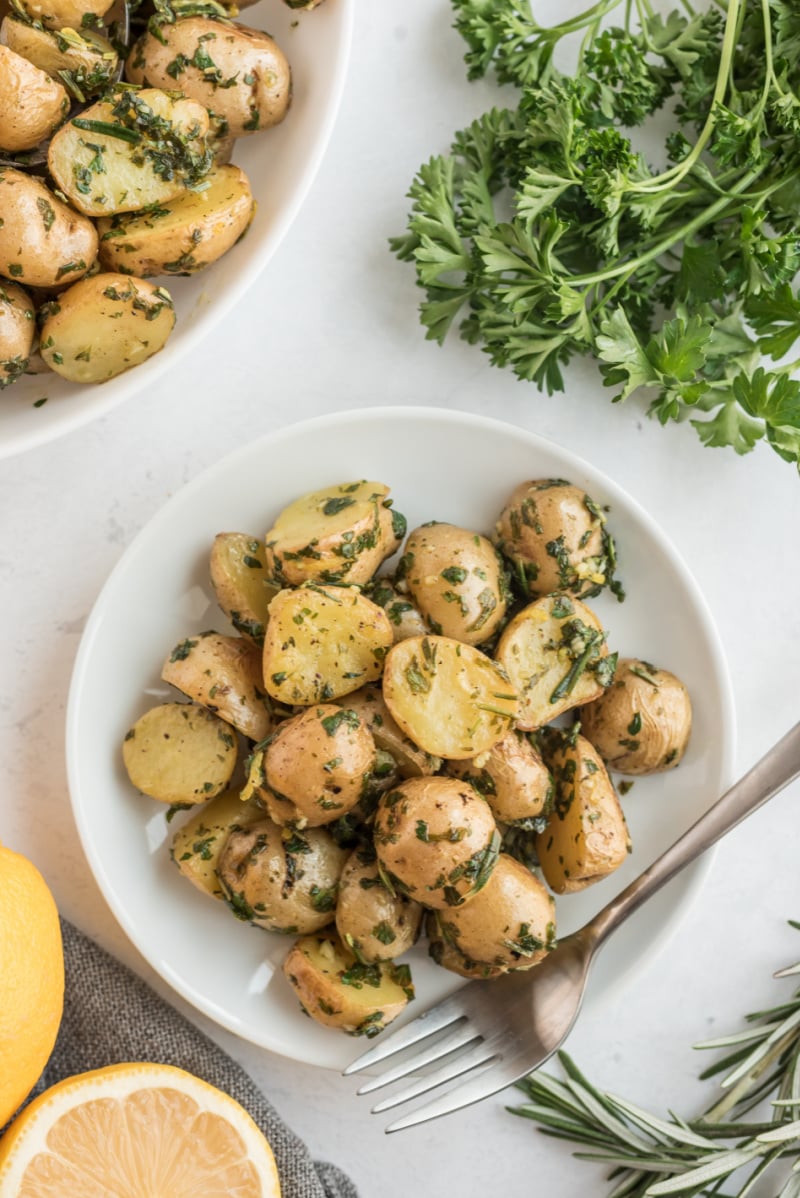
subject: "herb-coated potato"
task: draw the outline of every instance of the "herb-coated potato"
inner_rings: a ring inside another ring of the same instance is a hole
[[[21,7],[33,20],[41,22],[45,28],[59,30],[66,28],[81,29],[86,16],[102,18],[113,5],[114,0],[20,0]]]
[[[208,112],[197,102],[155,89],[135,90],[118,89],[69,120],[52,139],[48,153],[48,167],[59,188],[79,211],[88,216],[109,217],[116,213],[136,211],[153,204],[164,204],[204,178],[212,163],[212,154],[204,141],[209,128]]]
[[[373,852],[357,848],[346,861],[340,880],[336,912],[336,926],[341,939],[362,961],[371,962],[395,959],[411,948],[417,939],[422,916],[422,906],[404,895],[390,893],[381,878]]]
[[[250,739],[260,741],[271,732],[273,724],[270,704],[264,690],[258,649],[247,639],[208,632],[186,638],[176,645],[164,663],[161,674],[162,679],[184,693],[195,702],[203,705]]]
[[[52,79],[43,71],[5,45],[0,45],[0,150],[13,153],[33,149],[46,139],[63,120],[69,110],[69,98],[62,84]]]
[[[326,1026],[340,1029],[352,1035],[364,1035],[371,1038],[381,1032],[405,1007],[415,996],[409,967],[391,962],[359,963],[352,951],[333,934],[315,937],[309,936],[297,941],[284,962],[284,973],[295,992],[302,1007],[314,1020]]]
[[[127,733],[122,746],[124,764],[131,782],[139,790],[150,797],[169,804],[202,803],[224,791],[233,774],[237,758],[236,740],[228,725],[203,707],[182,703],[166,703],[151,709],[138,719]]]
[[[500,852],[500,836],[489,806],[473,787],[457,779],[439,776],[407,780],[380,798],[375,819],[374,838],[381,877],[390,890],[405,894],[431,908],[452,907],[471,900],[488,881]]]
[[[269,606],[269,620],[264,641],[263,670],[267,691],[277,700],[288,705],[309,705],[343,696],[380,677],[386,655],[393,642],[390,623],[384,611],[354,588],[303,586],[293,590],[281,590]]]
[[[442,936],[439,926],[437,912],[431,910],[426,913],[425,922],[425,931],[429,941],[429,954],[436,964],[465,978],[483,980],[489,980],[500,976],[506,971],[499,967],[475,961],[464,955],[461,951]]]
[[[545,749],[545,758],[552,772],[556,790],[553,814],[546,829],[536,837],[537,851],[542,871],[549,886],[557,894],[574,893],[604,878],[622,865],[632,848],[624,815],[601,758],[589,741],[574,730],[564,735],[553,730],[550,736],[554,744],[551,750]]]
[[[202,190],[184,192],[170,201],[142,213],[122,213],[112,218],[99,220],[97,227],[100,238],[100,261],[105,269],[146,277],[164,274],[193,274],[214,262],[235,245],[249,227],[255,208],[255,204],[247,177],[237,165],[225,165],[212,168],[204,178]]]
[[[25,291],[16,285],[0,282],[0,390],[12,384],[26,369],[34,338],[36,328],[33,304]]]
[[[171,858],[181,873],[200,891],[217,900],[224,899],[223,889],[217,875],[219,857],[230,834],[264,820],[264,810],[254,801],[243,803],[237,791],[226,791],[202,806],[175,832],[170,851]]]
[[[232,831],[220,853],[217,872],[225,900],[236,916],[265,929],[286,934],[303,934],[319,930],[332,922],[336,903],[338,882],[347,853],[322,829],[309,829],[302,834],[288,833],[266,817],[259,822]]]
[[[263,543],[248,534],[238,533],[221,533],[215,537],[210,558],[210,577],[219,606],[239,633],[262,646],[268,618],[269,605],[278,590],[268,579]]]
[[[384,699],[395,721],[411,740],[430,754],[456,760],[474,757],[487,751],[510,731],[517,716],[519,703],[515,687],[510,682],[503,668],[476,648],[443,636],[410,637],[395,645],[387,656],[383,682]]]
[[[391,510],[388,487],[381,483],[363,480],[336,485],[304,495],[281,511],[265,538],[268,568],[281,585],[300,585],[307,582],[364,584],[369,581],[383,560],[395,552],[405,532],[405,519]]]
[[[26,286],[47,288],[73,283],[91,268],[97,258],[98,238],[92,222],[75,212],[53,194],[39,179],[14,169],[0,167],[0,210],[3,220],[0,230],[0,274]]]
[[[264,748],[261,763],[266,805],[272,818],[281,825],[312,827],[332,822],[355,806],[364,792],[376,763],[376,746],[367,725],[354,711],[331,704],[313,706],[281,724]]]
[[[584,491],[564,480],[545,479],[522,483],[512,493],[496,524],[496,543],[511,564],[524,592],[533,596],[542,596],[557,591],[566,591],[582,598],[591,597],[612,581],[615,562],[613,543],[605,530],[605,514]]]
[[[432,522],[410,532],[397,573],[398,585],[408,590],[425,618],[436,632],[471,645],[478,645],[491,638],[505,615],[507,600],[505,577],[496,549],[486,537],[451,524]]]
[[[61,71],[68,71],[71,78],[85,96],[90,96],[101,91],[113,80],[119,58],[110,41],[93,31],[85,30],[80,33],[70,28],[54,31],[37,27],[13,16],[7,16],[0,27],[0,42],[33,64],[61,84]]]
[[[378,749],[391,754],[399,772],[403,777],[415,777],[435,774],[441,769],[442,759],[418,747],[402,730],[394,720],[385,702],[380,686],[372,684],[347,695],[347,706],[355,711],[367,722]]]
[[[496,647],[495,654],[520,696],[517,726],[526,731],[532,731],[550,722],[566,710],[598,698],[613,680],[617,654],[609,655],[602,626],[592,611],[580,601],[561,594],[544,597],[522,609],[505,628]]]
[[[79,281],[62,293],[42,326],[40,338],[40,353],[49,367],[64,378],[78,383],[102,383],[143,362],[162,349],[174,327],[175,315],[171,297],[167,291],[144,280],[137,280],[120,274],[102,273]]]
[[[436,918],[441,938],[450,943],[467,959],[496,967],[505,972],[530,968],[537,964],[556,946],[556,917],[554,900],[540,880],[518,861],[502,852],[486,885],[470,902],[448,911],[437,911]]]
[[[685,686],[675,675],[638,659],[623,659],[619,663],[613,684],[599,699],[581,709],[579,716],[583,731],[612,771],[632,775],[644,775],[677,767],[685,752],[691,731],[692,715],[690,698]]]
[[[407,596],[401,595],[390,580],[380,576],[369,588],[369,597],[385,610],[391,623],[395,642],[405,639],[410,636],[421,636],[433,631],[417,606],[409,600]]]
[[[157,36],[148,31],[134,45],[126,63],[126,76],[131,82],[168,90],[176,88],[192,99],[226,119],[230,135],[238,138],[279,123],[286,114],[291,98],[291,76],[287,58],[267,33],[226,21],[194,15],[160,27]]]
[[[484,796],[496,819],[501,823],[526,828],[535,828],[551,809],[553,792],[552,779],[542,759],[525,736],[513,731],[479,758],[447,763],[448,774],[467,780]]]

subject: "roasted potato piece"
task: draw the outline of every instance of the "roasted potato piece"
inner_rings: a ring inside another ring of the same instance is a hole
[[[102,383],[145,361],[163,348],[174,327],[175,315],[172,300],[167,291],[144,280],[136,280],[120,274],[102,273],[79,281],[62,293],[41,327],[40,350],[43,359],[52,370],[74,383]]]
[[[336,485],[304,495],[281,511],[265,538],[268,568],[275,579],[283,585],[300,585],[307,582],[363,584],[369,581],[384,559],[394,553],[405,533],[405,518],[391,510],[388,487],[381,483],[363,480]]]
[[[223,890],[216,873],[220,855],[230,833],[263,821],[265,812],[255,800],[243,804],[237,791],[226,791],[202,806],[174,834],[169,855],[181,873],[199,890],[213,898],[220,900],[224,898]]]
[[[126,734],[122,748],[124,764],[131,782],[139,791],[166,804],[196,804],[220,794],[231,780],[237,761],[236,740],[228,725],[205,708],[183,703],[166,703],[151,709],[138,719]]]
[[[3,215],[3,222],[0,226],[0,274],[27,286],[47,288],[72,283],[92,267],[97,257],[97,232],[90,221],[74,212],[57,198],[39,179],[11,168],[1,168],[0,173],[0,211]]]
[[[238,138],[279,123],[286,114],[291,98],[291,74],[287,59],[273,39],[266,33],[234,23],[200,16],[190,16],[171,24],[161,24],[157,35],[148,31],[134,44],[126,63],[126,76],[131,82],[169,90],[177,87],[183,94],[224,117],[231,135]]]
[[[36,329],[34,308],[29,296],[22,288],[9,283],[0,282],[0,390],[10,385],[24,373],[27,367]]]
[[[509,681],[503,668],[476,648],[446,637],[430,636],[409,638],[396,644],[387,657],[383,681],[383,697],[395,721],[413,742],[429,753],[455,760],[474,757],[487,751],[509,733],[517,716],[519,703],[515,687]]]
[[[612,771],[632,775],[645,775],[673,768],[681,761],[689,741],[692,719],[691,701],[685,686],[675,675],[639,659],[624,659],[619,662],[613,684],[600,698],[579,710],[582,731]]]
[[[341,939],[356,955],[359,960],[369,962],[395,959],[412,947],[418,936],[423,907],[402,894],[391,893],[381,879],[374,852],[369,848],[361,848],[354,851],[346,862],[340,879],[336,915],[336,927]]]
[[[0,42],[33,64],[61,85],[61,72],[68,71],[71,79],[84,95],[89,96],[101,92],[113,81],[118,62],[118,55],[110,41],[93,31],[85,30],[80,33],[68,27],[55,32],[32,25],[12,15],[4,19],[0,28]]]
[[[381,577],[374,580],[367,590],[371,600],[384,609],[391,623],[395,642],[414,636],[426,635],[432,628],[417,606],[397,590],[389,579]]]
[[[545,479],[522,483],[513,491],[496,524],[496,544],[511,565],[524,594],[538,597],[560,590],[584,599],[597,595],[604,586],[612,585],[616,561],[614,544],[605,527],[606,514],[583,490],[562,479]]]
[[[556,917],[554,900],[541,881],[516,859],[501,852],[486,886],[468,903],[448,911],[438,911],[435,916],[441,938],[458,949],[461,955],[469,960],[497,968],[505,972],[528,969],[536,965],[556,946]]]
[[[221,533],[215,537],[210,559],[210,576],[218,604],[238,632],[262,646],[268,618],[269,604],[279,591],[268,579],[263,543],[248,534],[238,533]]]
[[[243,638],[225,636],[212,631],[185,638],[176,645],[164,663],[161,676],[164,681],[176,687],[196,703],[200,703],[251,740],[262,741],[273,729],[272,709],[263,686],[259,651],[251,642]]]
[[[115,0],[20,0],[20,5],[33,20],[41,22],[47,29],[60,30],[65,28],[82,29],[87,17],[101,18],[109,11]]]
[[[165,274],[193,274],[214,262],[234,246],[247,230],[255,210],[255,204],[247,177],[237,165],[213,166],[203,181],[209,185],[201,191],[187,191],[165,203],[142,213],[122,213],[110,219],[99,220],[97,227],[100,238],[100,261],[106,269],[145,278]]]
[[[415,899],[427,907],[440,908],[457,906],[472,899],[487,882],[496,863],[500,849],[500,836],[489,806],[473,787],[457,779],[438,777],[408,779],[380,798],[375,818],[374,839],[381,877],[389,889]]]
[[[49,136],[66,117],[70,104],[68,95],[61,83],[52,79],[43,71],[5,45],[0,45],[0,149],[12,153],[33,149]]]
[[[199,182],[209,171],[214,157],[204,141],[209,128],[208,111],[195,101],[152,88],[139,91],[120,88],[74,117],[53,136],[48,153],[48,167],[57,185],[78,210],[88,216],[109,217],[116,213],[137,211],[150,205],[165,204]]]
[[[553,814],[547,827],[536,839],[537,852],[544,878],[556,895],[575,892],[607,877],[622,864],[632,848],[624,815],[601,758],[589,741],[577,733],[576,725],[568,734],[550,729],[546,738],[545,757],[553,775],[556,790]]]
[[[489,980],[500,976],[506,971],[499,967],[475,961],[467,957],[457,948],[442,936],[438,923],[437,912],[431,910],[426,913],[425,922],[425,931],[429,941],[429,954],[435,963],[448,970],[468,979]]]
[[[566,710],[598,698],[613,681],[617,655],[608,655],[605,634],[598,619],[586,605],[565,595],[557,594],[545,597],[526,607],[515,616],[501,634],[494,654],[521,697],[517,725],[521,730],[532,731],[550,722]]]
[[[237,917],[264,929],[285,934],[304,934],[319,930],[333,921],[336,904],[338,882],[347,855],[324,830],[318,829],[290,833],[264,817],[261,821],[231,832],[219,856],[217,872],[225,900]]]
[[[352,1035],[364,1035],[370,1038],[380,1033],[405,1007],[415,996],[409,967],[391,962],[359,963],[355,955],[333,934],[299,939],[286,958],[283,969],[303,1008],[314,1020],[326,1026],[338,1028]]]
[[[525,736],[513,731],[479,758],[447,763],[447,773],[468,781],[483,795],[497,820],[505,825],[515,825],[522,828],[535,828],[549,813],[552,807],[553,789],[552,779],[542,759]]]
[[[341,697],[380,677],[386,655],[393,642],[390,624],[385,612],[352,587],[301,586],[294,590],[282,590],[269,605],[269,620],[264,641],[263,672],[268,693],[281,703],[306,706]]]
[[[410,533],[396,575],[397,586],[409,591],[421,612],[435,632],[472,645],[477,645],[489,640],[504,618],[507,604],[507,590],[504,570],[496,550],[487,537],[447,523],[430,522]]]
[[[393,718],[384,700],[380,686],[372,685],[361,688],[347,696],[347,706],[355,711],[366,720],[378,748],[391,755],[402,777],[415,777],[435,774],[441,769],[442,759],[421,749],[402,731]]]

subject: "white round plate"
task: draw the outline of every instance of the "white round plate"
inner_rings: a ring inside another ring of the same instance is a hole
[[[410,528],[433,518],[487,531],[515,484],[531,477],[565,477],[587,490],[598,503],[610,505],[609,526],[617,539],[625,603],[606,595],[592,602],[609,631],[610,648],[662,664],[684,678],[693,698],[695,721],[689,752],[678,770],[638,781],[624,800],[634,847],[632,857],[614,876],[582,893],[558,899],[559,932],[579,926],[643,869],[718,797],[730,781],[735,730],[730,685],[713,621],[689,571],[654,522],[613,481],[567,451],[518,428],[467,414],[419,408],[387,408],[338,414],[294,426],[255,441],[215,465],[174,496],[135,539],[109,578],[92,612],[77,657],[69,700],[67,738],[69,781],[75,816],[90,866],[114,914],[144,957],[181,995],[213,1019],[252,1042],[294,1059],[339,1068],[360,1051],[360,1044],[305,1018],[280,971],[288,940],[236,921],[224,905],[208,900],[181,877],[168,857],[170,833],[163,806],[135,792],[123,772],[120,747],[127,728],[166,691],[158,675],[166,652],[183,638],[209,628],[231,631],[211,596],[207,564],[211,542],[219,531],[240,531],[262,536],[280,509],[302,493],[344,480],[371,476],[387,483]],[[698,893],[707,862],[684,873],[634,917],[607,946],[589,988],[595,996],[628,977],[634,966],[667,938]],[[457,987],[460,979],[432,964],[419,944],[410,959],[418,997],[408,1016]]]
[[[161,373],[175,366],[183,355],[205,343],[217,323],[241,298],[274,253],[297,214],[315,176],[334,125],[344,85],[354,19],[355,0],[328,0],[317,9],[307,12],[291,9],[281,0],[263,0],[241,13],[240,23],[270,32],[288,57],[293,74],[293,101],[285,121],[271,130],[238,140],[232,158],[248,175],[258,207],[246,238],[213,266],[191,278],[161,278],[175,300],[177,325],[165,349],[143,364],[99,386],[84,387],[69,383],[52,372],[25,376],[3,393],[0,408],[0,459],[46,443],[111,410],[122,401],[152,385]],[[44,396],[48,402],[33,407]]]

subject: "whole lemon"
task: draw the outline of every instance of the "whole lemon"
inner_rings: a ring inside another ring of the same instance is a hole
[[[63,948],[57,908],[50,890],[36,867],[27,859],[0,844],[0,1128],[12,1116],[38,1080],[54,1046],[63,1010],[64,976]]]

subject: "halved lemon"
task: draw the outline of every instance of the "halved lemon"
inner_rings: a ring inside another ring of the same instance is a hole
[[[228,1095],[183,1070],[164,1065],[133,1063],[117,1065],[69,1078],[47,1090],[24,1110],[0,1142],[0,1198],[275,1198],[280,1198],[280,1185],[274,1158],[267,1140],[248,1113]]]

